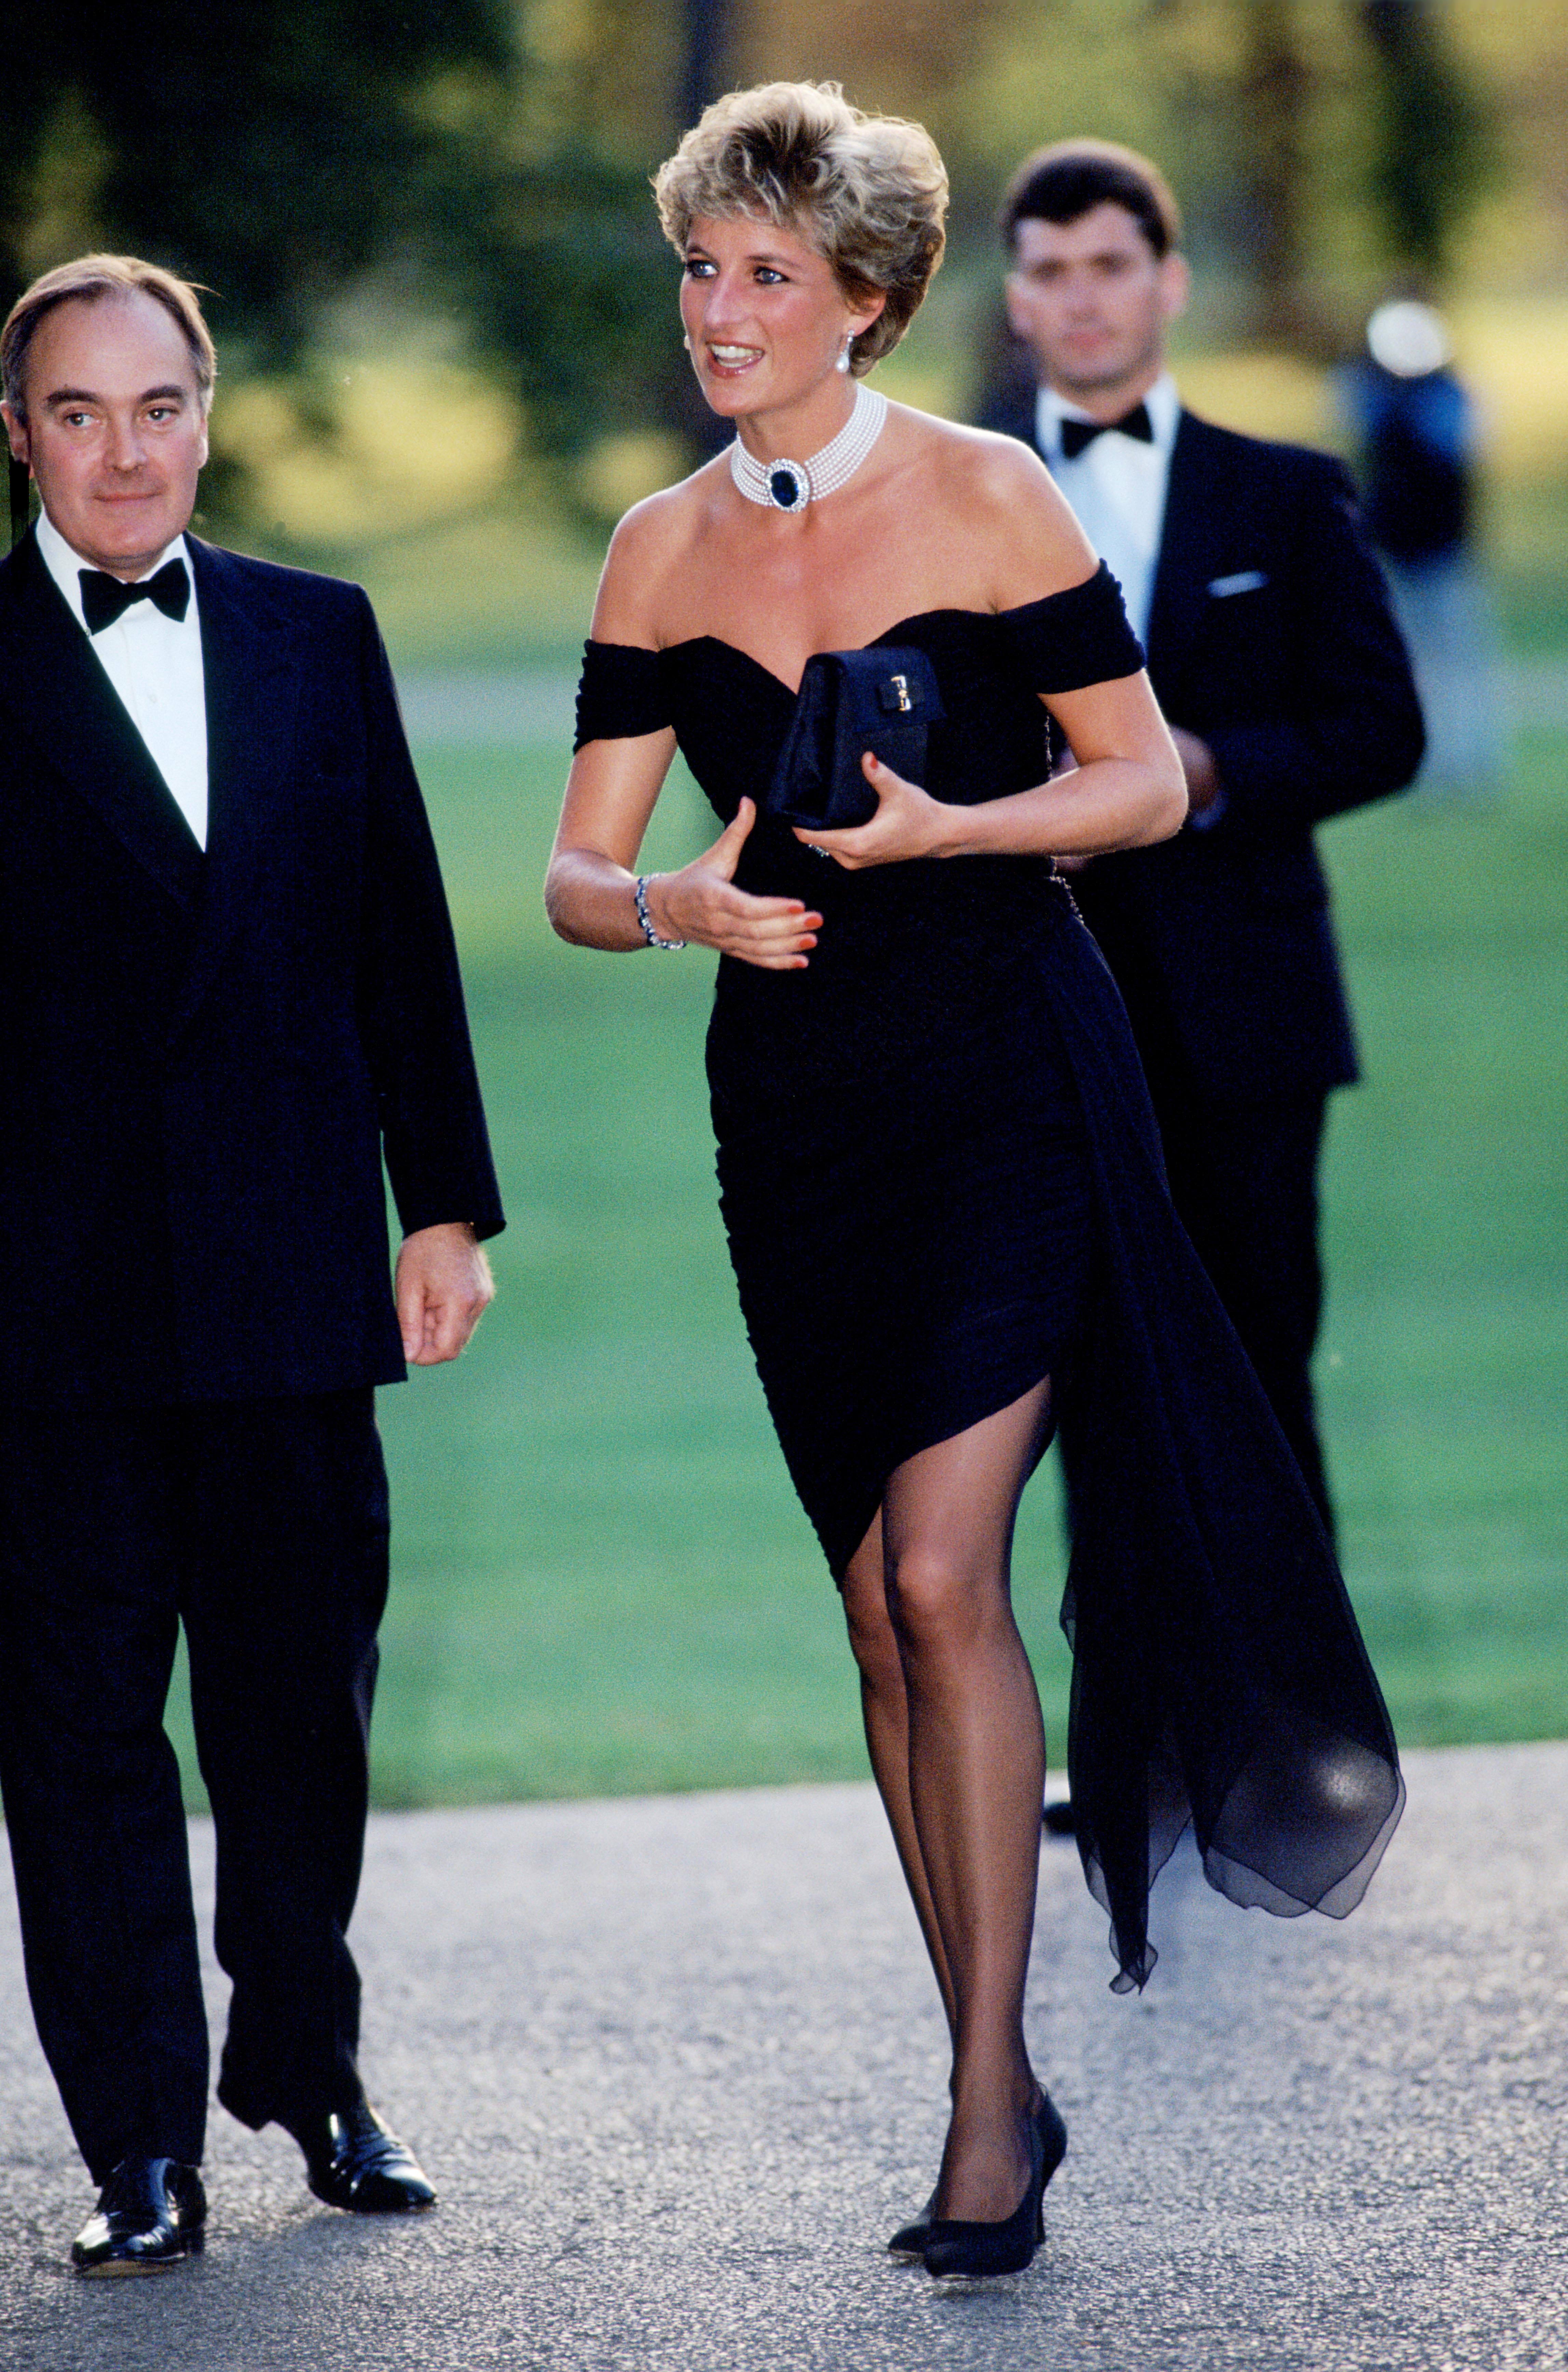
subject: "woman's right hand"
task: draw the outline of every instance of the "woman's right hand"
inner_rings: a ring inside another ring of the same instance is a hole
[[[736,888],[734,878],[742,849],[758,814],[753,800],[743,797],[734,819],[709,849],[680,871],[649,877],[645,895],[650,917],[661,936],[706,946],[762,969],[805,969],[824,919],[797,899],[758,896]]]

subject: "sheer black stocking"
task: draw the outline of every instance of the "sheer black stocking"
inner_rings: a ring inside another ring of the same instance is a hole
[[[889,1609],[880,1511],[848,1571],[842,1589],[852,1649],[860,1671],[863,1717],[873,1773],[891,1828],[899,1857],[935,1972],[949,2029],[956,2048],[957,2017],[952,1981],[920,1842],[912,1798],[909,1707],[901,1659]]]
[[[1050,1426],[1048,1380],[969,1431],[912,1457],[889,1477],[880,1515],[849,1566],[842,1587],[852,1643],[859,1666],[871,1760],[953,2031],[952,2113],[935,2210],[941,2216],[1000,2221],[1016,2208],[1029,2173],[1027,2118],[1038,2094],[1022,2034],[1022,2011],[1038,1873],[1044,1753],[1038,1693],[1010,1606],[1009,1563],[1016,1505]]]

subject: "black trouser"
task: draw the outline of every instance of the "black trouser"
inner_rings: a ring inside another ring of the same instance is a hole
[[[309,1398],[143,1411],[59,1414],[0,1409],[0,1779],[17,1880],[28,1982],[40,2035],[77,2141],[96,2182],[131,2152],[199,2162],[204,2136],[208,2058],[178,1766],[162,1724],[180,1622],[186,1629],[198,1756],[215,1815],[217,1867],[215,1945],[234,1988],[217,2096],[245,2123],[289,2122],[357,2100],[358,1976],[344,1939],[360,1875],[367,1796],[367,1736],[388,1569],[387,1484],[369,1389]]]
[[[1310,1367],[1321,1315],[1323,1286],[1318,1248],[1318,1170],[1327,1102],[1322,1093],[1233,1102],[1202,1097],[1183,1081],[1152,1076],[1150,1085],[1164,1144],[1173,1203],[1233,1322],[1331,1536],[1334,1527],[1316,1418]]]

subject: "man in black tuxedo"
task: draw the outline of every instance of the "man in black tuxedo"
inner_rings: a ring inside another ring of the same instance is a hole
[[[1186,770],[1191,814],[1181,833],[1157,846],[1092,859],[1074,876],[1074,893],[1125,997],[1163,1135],[1174,1202],[1241,1337],[1328,1526],[1333,1527],[1309,1376],[1321,1305],[1317,1173],[1329,1092],[1357,1077],[1356,1056],[1312,828],[1329,817],[1400,789],[1420,764],[1423,731],[1408,662],[1342,468],[1328,455],[1222,430],[1184,411],[1165,365],[1165,336],[1188,291],[1175,201],[1154,165],[1112,144],[1075,139],[1036,153],[1014,175],[1000,214],[1010,259],[1007,312],[1039,383],[999,399],[984,422],[1035,444],[1121,587]]]
[[[0,841],[7,896],[0,940],[0,1224],[10,1250],[11,1345],[0,1372],[0,1773],[38,2030],[100,2200],[72,2254],[84,2273],[142,2272],[174,2263],[201,2243],[207,2048],[178,1769],[161,1724],[180,1624],[188,1642],[196,1742],[217,1831],[216,1950],[234,1984],[218,2098],[252,2128],[275,2119],[300,2142],[311,2189],[341,2208],[399,2211],[435,2203],[419,2165],[368,2108],[356,2068],[359,1982],[346,1942],[366,1831],[367,1732],[387,1576],[388,1510],[373,1388],[460,1352],[492,1291],[480,1240],[502,1224],[438,868],[372,612],[358,587],[239,558],[189,537],[215,365],[196,296],[183,282],[133,259],[92,256],[46,275],[17,302],[0,338],[10,449],[32,470],[42,516],[0,569]],[[390,1286],[382,1152],[404,1232]]]

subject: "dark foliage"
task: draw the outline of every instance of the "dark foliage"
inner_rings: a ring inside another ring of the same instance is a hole
[[[226,7],[197,0],[150,0],[140,9],[54,13],[0,5],[0,296],[6,306],[35,268],[61,259],[39,224],[44,182],[67,178],[70,252],[87,242],[150,255],[213,290],[208,310],[226,358],[260,373],[296,373],[308,362],[325,308],[373,270],[406,283],[419,304],[448,310],[523,396],[535,445],[545,456],[571,459],[611,425],[677,415],[679,393],[667,383],[673,276],[642,173],[609,162],[583,139],[520,164],[509,158],[514,104],[528,69],[516,52],[516,10],[495,0],[276,0],[267,7]]]
[[[429,236],[432,189],[447,177],[454,139],[425,103],[432,81],[445,75],[498,87],[510,62],[510,11],[493,0],[305,0],[265,7],[215,7],[197,0],[154,0],[132,12],[4,8],[7,71],[0,93],[6,162],[6,277],[21,279],[18,253],[33,173],[64,100],[75,100],[104,149],[107,164],[90,209],[105,241],[145,251],[215,287],[220,328],[245,339],[261,367],[285,367],[299,355],[320,302],[377,260]]]
[[[582,452],[609,422],[668,424],[677,396],[670,378],[677,265],[657,225],[645,175],[609,161],[582,143],[494,180],[483,213],[471,212],[462,234],[461,274],[474,325],[482,344],[515,368],[535,442],[546,453],[565,457]]]
[[[1441,278],[1453,237],[1495,164],[1495,134],[1489,111],[1423,0],[1362,0],[1361,16],[1376,64],[1372,187],[1393,256],[1430,282]]]

